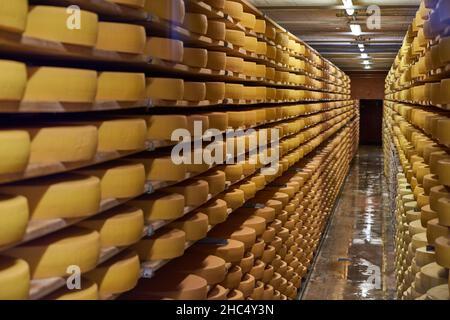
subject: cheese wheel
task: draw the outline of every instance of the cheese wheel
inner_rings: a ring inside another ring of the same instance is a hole
[[[255,259],[254,255],[250,252],[246,252],[244,256],[241,260],[239,265],[242,270],[243,273],[247,273],[251,271],[253,267],[255,260]]]
[[[255,29],[256,23],[256,15],[244,12],[243,12],[241,21],[241,25],[251,30]]]
[[[150,152],[146,152],[142,153],[139,153],[125,159],[128,162],[136,163],[140,163],[144,165],[145,170],[146,174],[146,180],[157,181],[179,181],[185,179],[187,172],[186,167],[182,164],[178,165],[173,162],[170,156],[161,156],[155,155]]]
[[[99,49],[109,51],[113,51],[130,54],[143,54],[146,44],[146,34],[144,26],[124,23],[106,22],[98,22],[98,30],[96,48]]]
[[[445,268],[450,269],[450,235],[446,235],[448,236],[442,236],[436,239],[435,242],[435,251],[436,263]]]
[[[21,196],[0,195],[0,246],[4,246],[21,240],[25,234],[28,223],[29,212],[27,200],[25,197]]]
[[[225,112],[212,112],[205,114],[208,116],[210,129],[216,129],[220,131],[225,131],[228,127],[228,114]],[[214,87],[214,92],[216,91],[215,89],[221,88],[220,90],[221,92],[223,88],[223,95],[221,95],[222,99],[219,100],[221,100],[224,98],[225,94],[225,83],[218,83],[221,84],[216,87],[215,86],[216,83],[207,82],[209,83],[206,83],[207,89],[207,98],[209,101],[208,96],[208,90],[210,90]],[[217,90],[217,94],[219,93],[219,90]],[[218,97],[218,95],[215,95],[215,97]]]
[[[420,247],[422,248],[417,248],[415,252],[415,258],[416,264],[418,267],[422,267],[428,264],[435,262],[435,252],[432,250],[428,250],[427,247]]]
[[[25,260],[28,264],[30,268],[30,274],[32,279],[41,279],[55,277],[60,277],[68,275],[67,267],[74,265],[78,266],[82,272],[91,271],[96,265],[99,257],[100,249],[100,235],[95,231],[77,227],[70,227],[70,228],[59,231],[33,241],[21,245],[6,251],[7,255]]]
[[[427,222],[427,226],[426,230],[428,242],[432,245],[434,245],[436,239],[442,236],[445,237],[449,235],[450,235],[450,231],[448,227],[444,226],[441,226],[438,219],[432,219]]]
[[[243,6],[241,3],[233,1],[226,0],[224,5],[223,12],[229,15],[234,19],[241,21],[243,18],[244,11],[243,10]]]
[[[205,99],[209,101],[222,101],[225,97],[225,89],[226,87],[224,82],[206,82],[205,84],[206,88],[206,92]],[[216,124],[210,127],[223,131],[226,129],[227,122],[227,118],[225,113],[213,113],[214,119]],[[208,114],[208,117],[211,118],[211,114]]]
[[[27,300],[29,296],[30,280],[30,272],[28,264],[23,260],[19,259],[15,259],[8,257],[4,256],[0,256],[0,300]]]
[[[165,271],[171,273],[194,274],[201,277],[207,281],[209,285],[217,284],[221,282],[225,279],[227,271],[226,264],[225,260],[216,256],[198,253],[190,253],[188,252],[179,259],[171,263],[165,267]],[[179,268],[181,264],[182,268]]]
[[[236,263],[240,261],[243,257],[245,251],[243,243],[239,241],[231,239],[228,239],[226,244],[220,246],[208,244],[204,244],[195,246],[193,246],[190,250],[194,252],[199,252],[211,254],[219,257],[223,259],[227,262]]]
[[[243,99],[243,97],[244,85],[240,84],[226,83],[225,94],[225,98],[227,99],[238,100]],[[231,127],[235,127],[231,124],[232,117],[231,119],[231,112],[228,113],[229,117],[229,123]]]
[[[147,126],[148,130],[147,133],[147,138],[151,140],[171,140],[171,136],[173,131],[179,129],[187,129],[187,120],[186,116],[180,115],[153,115],[147,118]]]
[[[200,68],[204,68],[207,66],[208,52],[206,49],[198,48],[184,48],[183,63],[184,64],[191,67]],[[186,81],[185,84],[186,86]]]
[[[25,29],[27,20],[28,8],[28,0],[20,0],[13,2],[6,0],[0,0],[0,6],[2,9],[0,15],[0,29],[17,33],[22,33]]]
[[[93,270],[85,274],[84,277],[96,283],[97,284],[100,295],[115,294],[123,293],[132,289],[136,286],[140,276],[140,267],[139,258],[137,254],[131,250],[127,250],[98,266]]]
[[[29,163],[73,162],[86,161],[93,159],[97,151],[98,135],[96,126],[53,126],[55,127],[34,128],[28,130],[31,137],[31,155],[29,159]]]
[[[188,101],[192,101],[196,102],[205,100],[206,94],[206,86],[204,82],[189,82],[185,81],[184,84],[184,94],[183,99]]]
[[[223,195],[223,200],[226,201],[228,207],[234,210],[235,210],[243,205],[245,201],[245,195],[243,191],[239,189],[235,189],[229,192],[228,192]]]
[[[258,42],[256,37],[246,36],[245,35],[245,40],[244,49],[250,52],[256,52],[257,50]]]
[[[427,223],[429,220],[437,218],[437,214],[435,211],[431,210],[430,205],[427,205],[421,208],[421,222],[423,227],[427,226]]]
[[[97,91],[95,100],[98,102],[105,101],[116,101],[131,102],[145,99],[145,75],[142,73],[109,72],[108,72],[100,72],[98,79]]]
[[[148,261],[172,259],[183,255],[185,248],[186,237],[183,231],[166,227],[156,231],[154,235],[149,238],[145,238],[133,246],[142,261]]]
[[[144,10],[163,19],[175,22],[179,24],[183,23],[185,16],[185,5],[183,0],[169,0],[171,1],[163,0],[154,0],[150,1],[146,1]]]
[[[200,176],[201,179],[207,181],[209,186],[209,192],[214,195],[219,193],[225,190],[226,178],[226,174],[222,171],[218,170],[213,172]]]
[[[184,96],[184,82],[182,79],[162,78],[147,78],[146,87],[146,94],[148,98],[158,100],[182,100]]]
[[[267,52],[267,43],[262,41],[258,41],[256,45],[256,54],[260,55],[264,55],[265,56]]]
[[[99,178],[93,177],[89,177],[73,174],[66,174],[64,175],[47,177],[43,178],[23,181],[8,185],[4,185],[0,187],[0,193],[21,195],[28,199],[30,219],[33,220],[64,218],[76,218],[89,216],[97,212],[99,208],[101,195]]]
[[[184,215],[185,200],[184,196],[176,193],[168,193],[160,191],[152,194],[142,196],[138,198],[132,200],[128,202],[130,205],[134,206],[143,210],[144,214],[145,221],[170,220],[176,219]]]
[[[438,200],[437,207],[437,214],[439,219],[439,223],[443,226],[450,227],[450,199],[446,198],[442,198]]]
[[[207,299],[210,300],[226,300],[230,290],[220,285],[216,285],[208,292],[208,296]]]
[[[99,298],[98,286],[96,283],[86,279],[83,277],[81,280],[81,289],[69,289],[66,287],[60,288],[44,298],[46,300],[68,300],[72,301],[77,300],[98,300]]]
[[[28,102],[55,102],[78,103],[92,103],[95,99],[97,88],[97,75],[96,71],[77,69],[73,69],[53,67],[34,67],[29,69],[27,86],[23,97],[23,101]]]
[[[426,300],[450,300],[450,294],[449,285],[445,284],[435,287],[434,287],[428,290],[426,294]]]
[[[227,56],[226,59],[226,70],[229,71],[239,73],[243,73],[244,71],[244,61],[242,58],[236,57]]]
[[[227,218],[228,214],[227,209],[228,209],[227,204],[224,200],[218,199],[217,199],[212,202],[200,208],[199,209],[200,212],[204,213],[208,216],[209,224],[214,225],[224,222]]]
[[[245,45],[245,33],[241,31],[229,29],[226,29],[225,40],[229,42],[233,45],[239,47],[244,47]]]
[[[119,198],[129,198],[139,196],[144,192],[145,186],[145,169],[143,165],[139,163],[134,164],[120,161],[103,164],[81,170],[80,173],[86,174],[86,175],[98,177],[101,182],[101,195],[102,199]]]
[[[226,53],[222,52],[217,52],[208,50],[207,68],[213,70],[225,70],[226,68]]]
[[[254,289],[255,285],[255,278],[250,274],[244,274],[242,278],[238,288],[238,290],[242,292],[245,298],[251,295]]]
[[[223,22],[211,20],[207,20],[207,29],[206,36],[207,36],[215,40],[218,40],[225,41],[226,33],[226,24]]]
[[[24,130],[6,130],[4,131],[0,131],[0,156],[3,161],[0,161],[0,174],[14,173],[24,171],[27,167],[30,155],[30,137],[28,132]]]
[[[67,12],[67,8],[63,7],[47,6],[32,6],[28,13],[24,35],[30,37],[64,43],[91,47],[95,47],[99,28],[98,18],[97,14],[83,10],[77,12],[78,21],[83,27],[77,27],[77,21],[70,16]],[[64,83],[69,87],[68,83]]]
[[[439,182],[444,185],[446,186],[450,186],[450,160],[448,159],[442,159],[437,162],[436,173],[439,178]]]
[[[182,62],[184,55],[184,49],[183,42],[178,40],[166,38],[156,37],[147,37],[144,53],[150,57],[168,61],[173,62]]]
[[[266,30],[266,21],[263,19],[256,19],[255,23],[254,32],[261,34],[265,34]]]
[[[140,209],[126,205],[124,205],[92,218],[81,222],[78,225],[84,228],[97,231],[100,235],[101,247],[114,247],[129,246],[139,241],[142,237],[144,226],[144,220],[143,211]]]
[[[205,238],[208,232],[208,228],[209,224],[207,215],[199,212],[197,212],[184,217],[172,223],[170,226],[176,228],[185,232],[187,241],[196,241]]]
[[[206,202],[208,197],[209,191],[209,187],[207,182],[203,180],[189,180],[191,181],[186,181],[179,184],[175,186],[164,189],[170,192],[177,193],[183,195],[185,199],[185,205],[190,206],[198,206]]]
[[[20,101],[24,94],[26,86],[27,80],[27,72],[26,65],[20,62],[5,60],[0,60],[0,67],[2,71],[2,75],[0,78],[0,101]],[[2,19],[0,16],[0,29],[1,27]],[[6,3],[3,0],[2,3]],[[7,5],[9,6],[9,1]]]
[[[129,118],[130,119],[120,119],[104,121],[98,124],[98,151],[126,151],[141,150],[145,148],[146,132],[147,128],[145,120]]]
[[[255,287],[252,293],[250,298],[251,298],[254,300],[260,300],[263,298],[264,292],[264,283],[260,281],[257,281],[255,285]]]
[[[208,27],[208,19],[206,15],[195,13],[186,13],[185,16],[184,20],[182,25],[189,31],[197,34],[204,35],[207,33]]]
[[[222,10],[225,6],[225,1],[227,0],[205,0],[203,1],[214,8]]]
[[[136,288],[129,293],[125,294],[125,299],[136,300],[153,300],[157,299],[190,300],[206,300],[208,291],[208,285],[206,280],[201,277],[191,274],[187,275],[179,273],[172,273],[168,271],[161,270],[156,277],[150,279],[140,280]]]
[[[421,277],[421,287],[426,291],[433,287],[447,283],[449,274],[448,270],[440,266],[436,262],[426,265],[421,268],[420,279]]]

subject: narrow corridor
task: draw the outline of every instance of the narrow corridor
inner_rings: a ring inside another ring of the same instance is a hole
[[[387,187],[383,175],[383,160],[381,147],[361,147],[352,165],[334,214],[309,281],[303,295],[302,299],[309,300],[317,300],[330,299],[337,300],[360,299],[393,299],[395,291],[395,280],[393,272],[394,256],[393,229],[389,212]]]

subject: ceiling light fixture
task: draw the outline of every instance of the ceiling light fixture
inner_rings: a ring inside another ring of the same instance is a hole
[[[352,15],[355,13],[355,9],[354,11],[353,6],[352,0],[342,0],[345,9],[347,14],[351,16]]]
[[[369,58],[368,54],[366,53],[361,53],[361,58],[365,59]]]
[[[371,66],[369,65],[365,65],[365,69],[371,69]]]
[[[361,52],[364,52],[365,48],[364,44],[358,44],[358,46]]]
[[[359,24],[351,23],[350,26],[351,32],[356,36],[360,36],[362,34],[362,30],[360,25]]]
[[[365,59],[362,63],[365,65],[369,65],[370,63],[370,61],[366,60]]]

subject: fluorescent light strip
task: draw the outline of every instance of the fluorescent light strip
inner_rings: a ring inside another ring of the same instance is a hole
[[[353,10],[353,5],[352,0],[342,0],[343,3],[346,11],[348,15],[353,15],[355,12],[354,8]]]

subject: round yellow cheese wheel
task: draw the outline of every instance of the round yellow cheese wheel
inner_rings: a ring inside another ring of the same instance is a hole
[[[447,283],[449,274],[448,270],[438,265],[438,264],[434,262],[429,264],[422,267],[421,270],[421,287],[426,291],[436,286],[441,285]]]
[[[242,190],[238,189],[231,190],[233,191],[228,192],[223,195],[223,200],[226,201],[228,207],[234,210],[240,207],[244,204],[245,200],[245,194]]]
[[[243,6],[241,3],[233,1],[227,0],[226,0],[224,5],[223,12],[229,15],[234,19],[241,21],[243,18],[244,11],[243,10]]]
[[[241,260],[239,264],[240,267],[243,273],[247,273],[251,271],[253,267],[255,260],[255,259],[254,255],[250,252],[246,252],[244,256]]]
[[[100,252],[100,236],[98,232],[78,227],[70,227],[70,228],[59,231],[33,241],[5,251],[7,255],[25,260],[28,264],[30,268],[30,274],[32,279],[42,279],[46,278],[68,276],[68,267],[74,265],[79,267],[82,272],[89,271],[96,267]]]
[[[23,34],[26,36],[46,40],[90,47],[94,47],[96,43],[99,30],[98,16],[94,13],[83,10],[79,10],[79,20],[82,24],[82,28],[77,28],[76,21],[72,21],[69,16],[65,7],[47,6],[31,6],[26,21],[26,27]],[[144,37],[145,39],[145,30]]]
[[[445,237],[449,235],[450,235],[450,231],[448,227],[440,225],[438,220],[437,218],[428,221],[426,230],[428,242],[432,245],[434,245],[436,239],[442,236]]]
[[[99,178],[101,182],[101,195],[102,199],[119,198],[130,198],[138,196],[144,193],[145,185],[145,168],[142,164],[138,163],[135,164],[122,161],[116,161],[108,163],[102,164],[84,169],[79,172],[90,176],[94,176]]]
[[[25,234],[28,223],[29,211],[26,197],[20,196],[0,195],[0,246],[7,245],[21,240]]]
[[[109,120],[98,123],[98,151],[131,151],[144,149],[145,145],[147,126],[145,120],[137,118],[136,119],[131,118],[127,119],[121,119]]]
[[[23,181],[12,184],[1,186],[0,191],[2,193],[20,195],[26,198],[28,202],[30,219],[35,220],[63,218],[76,218],[89,216],[98,212],[101,197],[100,182],[98,178],[73,174],[64,174],[55,176]]]
[[[220,285],[216,285],[208,292],[208,296],[207,299],[210,300],[226,300],[230,290]]]
[[[250,296],[253,292],[255,285],[255,278],[250,274],[244,274],[242,278],[240,283],[238,287],[238,290],[242,292],[244,296],[245,297],[246,297]]]
[[[98,22],[98,29],[96,47],[98,49],[109,51],[114,51],[122,53],[135,54],[143,54],[146,44],[146,35],[145,28],[142,26],[133,24],[109,22]]]
[[[184,94],[184,82],[182,79],[164,78],[147,78],[146,83],[146,96],[151,99],[160,100],[167,100],[172,101],[179,100],[183,100]]]
[[[136,286],[140,276],[140,264],[138,255],[133,250],[127,250],[98,266],[93,270],[85,274],[84,277],[96,283],[97,284],[100,295],[123,293],[132,289]]]
[[[233,45],[239,47],[244,47],[245,45],[245,33],[242,31],[234,30],[230,29],[226,29],[225,40],[229,42]]]
[[[28,80],[25,92],[23,97],[23,101],[30,102],[55,102],[78,103],[91,103],[95,101],[97,86],[97,71],[70,68],[48,67],[32,67],[28,69]]]
[[[196,252],[200,252],[212,254],[222,258],[227,262],[236,263],[240,262],[244,256],[245,250],[244,243],[233,239],[228,239],[226,244],[218,246],[214,244],[213,245],[207,244],[198,245],[191,247],[190,251]]]
[[[436,287],[434,287],[428,290],[426,294],[426,300],[450,300],[450,293],[449,286],[448,284],[444,284]]]
[[[53,127],[33,128],[28,130],[31,139],[31,148],[30,163],[74,162],[87,161],[93,159],[97,151],[98,139],[98,132],[96,126],[55,126]],[[79,146],[74,149],[73,146]]]
[[[2,288],[0,291],[0,300],[24,300],[28,299],[29,295],[30,283],[30,272],[28,264],[23,260],[19,259],[15,259],[8,257],[4,256],[0,256],[0,287]]]
[[[185,16],[183,23],[183,27],[184,27],[189,31],[197,34],[204,35],[207,33],[208,27],[208,20],[207,16],[203,14],[193,13],[187,12]]]
[[[183,23],[185,16],[185,5],[183,0],[173,0],[169,1],[165,0],[154,0],[150,1],[146,1],[144,10],[163,19],[175,22],[179,24]]]
[[[171,228],[172,227],[179,229],[185,232],[187,241],[196,241],[206,237],[208,230],[209,223],[208,222],[208,217],[205,213],[198,212],[186,216],[182,218],[177,220],[171,224]]]
[[[78,225],[85,228],[99,232],[101,244],[102,247],[123,246],[128,246],[137,242],[142,238],[144,227],[144,222],[143,211],[140,209],[126,205],[124,205],[108,211],[102,214],[81,222]]]
[[[170,220],[176,219],[184,215],[185,199],[183,195],[175,193],[161,192],[150,194],[141,196],[128,202],[130,205],[134,206],[143,210],[144,214],[145,221]]]
[[[0,101],[20,101],[24,94],[26,86],[27,80],[27,69],[25,64],[20,62],[5,60],[0,60],[0,67],[2,70],[2,75],[0,78]],[[0,27],[1,29],[2,19],[0,16]],[[8,2],[2,1],[2,3],[10,3]]]
[[[180,194],[184,196],[185,200],[185,204],[188,206],[198,206],[206,202],[209,193],[209,189],[208,182],[201,180],[189,180],[172,187],[166,188],[167,191]]]
[[[121,101],[128,102],[137,101],[145,99],[145,75],[142,73],[109,72],[108,72],[100,72],[98,79],[97,91],[95,100],[98,102],[105,101]]]
[[[208,53],[206,49],[198,48],[184,48],[183,63],[184,64],[191,67],[198,68],[204,68],[208,65],[207,64]]]
[[[4,131],[0,131],[0,155],[2,159],[0,163],[0,173],[4,174],[20,172],[25,170],[28,164],[31,151],[30,148],[30,137],[29,132],[22,130],[6,130]]]
[[[173,62],[183,62],[184,52],[185,52],[183,42],[178,40],[166,38],[156,37],[151,36],[147,38],[145,45],[144,54],[149,57],[168,61]]]
[[[226,30],[226,25],[225,23],[220,21],[208,20],[207,30],[206,35],[207,36],[215,40],[219,40],[223,41],[225,40]]]
[[[179,129],[187,129],[187,117],[183,115],[153,115],[147,118],[147,127],[148,129],[147,134],[147,138],[151,140],[171,140],[171,136],[174,130]]]
[[[242,269],[240,267],[235,265],[236,266],[233,266],[229,269],[224,281],[220,284],[226,288],[230,289],[234,289],[238,287],[240,282],[243,275]]]
[[[435,242],[435,251],[436,263],[448,269],[450,269],[450,236],[448,235],[446,236],[442,236],[436,239]]]
[[[142,261],[148,261],[172,259],[183,255],[185,248],[186,237],[184,232],[180,230],[166,227],[156,231],[154,235],[148,238],[143,239],[134,246],[134,248]]]
[[[207,68],[213,70],[226,70],[226,53],[213,51],[208,50]]]

